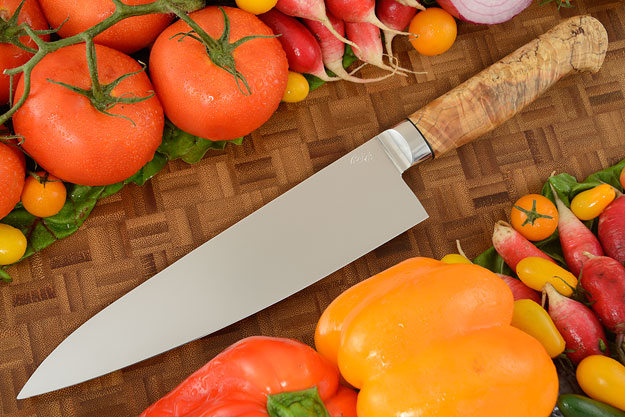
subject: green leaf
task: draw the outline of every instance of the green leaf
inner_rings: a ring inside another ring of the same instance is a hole
[[[224,141],[212,141],[195,136],[180,129],[167,120],[166,122],[163,141],[157,151],[164,155],[170,160],[182,159],[184,161],[192,164],[201,160],[207,151],[211,149],[218,150],[223,150],[227,143],[242,144],[243,137],[232,140]]]
[[[570,204],[569,200],[569,196],[573,187],[573,186],[577,184],[577,180],[571,174],[563,173],[558,175],[548,178],[547,182],[543,185],[542,189],[541,194],[545,196],[555,203],[555,199],[552,192],[550,185],[555,189],[558,195],[563,202],[568,206]]]
[[[152,160],[143,167],[134,175],[123,182],[124,185],[131,183],[141,186],[143,185],[150,179],[155,175],[165,166],[168,161],[167,156],[158,152],[156,152]],[[120,189],[124,186],[122,185],[119,189]]]
[[[12,278],[11,277],[6,271],[4,267],[0,267],[0,280],[4,281],[2,282],[8,282],[6,283],[12,282]]]
[[[479,265],[492,271],[493,272],[502,274],[507,275],[513,275],[512,270],[504,263],[503,258],[500,257],[495,250],[493,246],[478,256],[473,260],[473,263]]]

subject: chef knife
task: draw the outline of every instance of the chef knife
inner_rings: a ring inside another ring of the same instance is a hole
[[[574,72],[599,71],[607,50],[607,34],[602,25],[592,17],[578,16],[564,22],[411,115],[408,119],[368,141],[215,237],[134,289],[98,313],[72,333],[44,360],[24,386],[17,398],[22,399],[79,383],[130,365],[221,329],[299,291],[360,257],[427,218],[427,213],[400,175],[411,166],[467,143],[490,131],[517,113],[562,77]]]

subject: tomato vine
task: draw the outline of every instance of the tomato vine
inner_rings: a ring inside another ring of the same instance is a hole
[[[111,90],[124,79],[135,74],[126,74],[107,85],[101,85],[98,79],[95,51],[93,45],[93,38],[119,22],[130,17],[162,13],[172,13],[190,26],[192,31],[182,36],[190,36],[204,44],[208,55],[215,64],[234,76],[238,86],[241,81],[245,86],[249,95],[250,92],[244,77],[236,70],[232,53],[234,49],[242,43],[255,37],[246,37],[230,45],[228,38],[229,32],[227,17],[224,12],[225,24],[224,32],[218,40],[210,36],[186,14],[205,7],[205,0],[155,0],[152,4],[128,5],[119,0],[112,0],[115,5],[115,10],[109,17],[81,33],[68,37],[48,42],[41,39],[39,35],[56,32],[59,28],[48,31],[37,31],[24,23],[17,26],[17,17],[20,9],[7,21],[3,21],[0,31],[5,43],[13,44],[35,54],[21,66],[3,71],[11,77],[11,90],[13,86],[13,78],[23,72],[24,82],[24,92],[17,103],[10,102],[10,109],[0,116],[0,124],[6,123],[25,102],[30,92],[32,70],[45,56],[64,47],[84,42],[87,44],[87,60],[92,81],[91,89],[87,90],[58,82],[56,83],[88,97],[96,109],[108,115],[118,116],[107,111],[117,103],[135,103],[149,99],[153,94],[143,97],[111,97]],[[23,44],[18,38],[28,35],[37,45],[36,51]]]

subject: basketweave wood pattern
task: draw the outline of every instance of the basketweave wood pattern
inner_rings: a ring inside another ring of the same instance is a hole
[[[101,202],[79,232],[9,270],[15,282],[0,285],[0,415],[15,417],[42,417],[135,416],[230,344],[246,336],[262,334],[295,338],[312,345],[315,324],[323,309],[344,289],[406,258],[419,255],[439,258],[454,249],[457,238],[471,257],[488,248],[494,222],[507,217],[511,202],[525,193],[537,191],[552,171],[571,173],[580,179],[625,157],[625,4],[616,0],[578,0],[573,9],[534,5],[509,22],[491,27],[460,24],[458,41],[449,52],[437,57],[423,57],[412,50],[405,38],[395,43],[402,65],[428,74],[393,78],[367,86],[343,82],[325,85],[300,104],[282,104],[271,120],[244,140],[243,145],[209,153],[202,162],[192,166],[179,161],[170,163],[159,175],[143,187],[130,186]],[[71,388],[16,402],[15,397],[35,368],[66,336],[102,308],[221,231],[349,151],[563,20],[577,14],[592,14],[606,26],[611,43],[601,72],[572,76],[560,82],[520,114],[480,140],[406,172],[405,178],[431,215],[428,220],[303,291],[221,331],[125,369]],[[364,76],[379,76],[380,71],[365,69]]]

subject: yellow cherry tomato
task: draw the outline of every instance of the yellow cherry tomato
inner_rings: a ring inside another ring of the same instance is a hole
[[[28,176],[25,182],[21,197],[22,203],[25,209],[34,216],[39,217],[49,217],[58,213],[64,206],[66,199],[66,188],[62,181],[52,176],[48,176],[46,180],[39,181],[36,177]],[[45,172],[38,172],[37,175],[41,178],[45,177]]]
[[[410,41],[413,47],[422,55],[431,56],[442,54],[450,48],[456,40],[457,32],[457,25],[455,19],[443,9],[436,7],[431,7],[416,14],[411,21],[407,31],[417,36],[410,36]]]
[[[305,77],[301,74],[293,71],[289,71],[287,85],[282,101],[290,103],[294,103],[299,102],[305,99],[309,92],[309,86],[308,82]]]
[[[601,213],[614,199],[616,195],[615,189],[610,184],[603,184],[582,192],[576,195],[571,202],[571,211],[581,220],[590,220],[598,217]]]
[[[267,12],[273,8],[276,4],[278,0],[235,0],[238,7],[241,9],[256,15],[261,14]]]
[[[511,325],[528,334],[533,337],[541,343],[551,358],[557,357],[565,350],[565,341],[559,332],[553,321],[545,309],[535,302],[528,299],[521,299],[514,302],[513,316]]]
[[[593,399],[603,402],[625,411],[625,367],[617,361],[609,357],[601,355],[592,355],[583,359],[579,364],[576,371],[576,377],[579,384],[583,391]]]
[[[620,183],[623,189],[625,190],[625,166],[621,172],[620,177]]]
[[[545,239],[553,234],[557,227],[558,223],[558,212],[556,207],[553,202],[544,196],[537,194],[528,194],[518,199],[513,206],[510,217],[513,228],[523,235],[527,239],[531,241],[539,241]]]
[[[449,264],[471,264],[472,262],[464,256],[463,256],[459,254],[449,254],[444,256],[441,260],[443,262]]]
[[[550,261],[546,259],[538,257],[527,257],[520,261],[516,267],[516,272],[521,281],[527,286],[538,291],[542,291],[546,283],[550,283],[560,294],[567,296],[571,296],[577,285],[577,278],[570,272]]]
[[[18,261],[25,253],[27,246],[27,240],[23,233],[18,229],[6,224],[0,223],[0,265],[9,265]]]

